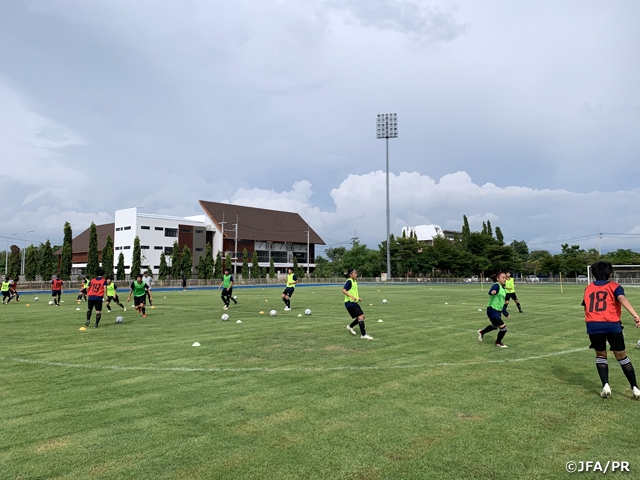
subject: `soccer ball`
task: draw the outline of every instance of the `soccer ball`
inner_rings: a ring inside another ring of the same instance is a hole
[[[311,315],[311,313],[312,313],[310,309],[306,309],[304,313],[306,314],[304,315]]]
[[[387,302],[386,298],[385,300],[384,298],[382,301],[383,304],[386,304]]]
[[[236,300],[238,300],[236,299],[238,298],[236,294],[234,297],[233,295],[233,299]]]
[[[229,319],[229,315],[227,314],[223,314],[221,318],[223,322],[224,321],[228,321]]]
[[[275,310],[271,310],[270,312],[270,316],[275,316],[277,315],[277,311]]]
[[[640,340],[638,340],[637,344],[640,349]]]
[[[39,297],[35,297],[34,300],[37,301],[39,300]]]
[[[49,301],[48,303],[49,305],[53,305],[55,303],[53,301]]]
[[[123,323],[123,318],[122,316],[117,316],[119,317],[116,317],[115,321],[118,325],[119,324]]]

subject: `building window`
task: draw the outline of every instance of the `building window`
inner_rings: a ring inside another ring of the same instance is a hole
[[[155,269],[159,269],[160,267],[161,266],[157,265],[153,267]]]
[[[192,233],[192,229],[180,229],[180,232],[183,233]]]
[[[128,246],[124,246],[123,249],[126,249],[124,250],[129,249],[132,247]]]
[[[203,251],[203,248],[195,248],[196,253],[197,252],[199,252]]]
[[[258,258],[258,262],[264,263],[268,263],[270,261],[269,258],[269,251],[267,251],[257,250]]]
[[[123,230],[122,229],[121,227],[118,227],[114,230],[119,231]]]
[[[125,265],[124,269],[125,268],[126,269],[130,269],[130,266]]]
[[[154,250],[163,250],[164,247],[160,246],[154,246]]]
[[[288,260],[288,256],[286,251],[272,251],[271,254],[271,258],[273,259],[274,263],[287,263]]]
[[[115,247],[115,250],[120,250],[123,248],[121,247]]]
[[[298,263],[306,263],[307,261],[307,257],[306,252],[294,252],[293,254],[296,259],[297,259]]]
[[[140,228],[143,230],[150,230],[150,226],[141,226]]]
[[[130,230],[131,228],[131,226],[127,226],[123,227],[123,230]]]
[[[155,230],[158,231],[163,231],[164,229],[164,227],[155,227]]]
[[[178,235],[178,230],[176,229],[170,228],[166,228],[165,231],[165,237],[177,237]]]
[[[149,249],[149,246],[143,245],[139,248],[144,249]]]
[[[164,247],[164,253],[170,255],[173,253],[173,247]]]
[[[197,234],[202,234],[203,232],[203,230],[200,230],[196,229],[195,232]]]

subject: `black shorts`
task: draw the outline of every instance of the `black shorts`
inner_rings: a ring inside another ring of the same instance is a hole
[[[512,293],[506,293],[505,301],[512,299],[516,301],[518,300],[517,296],[515,292],[510,292]]]
[[[8,291],[3,291],[2,294],[3,294],[3,298],[11,298],[11,293]]]
[[[107,302],[110,302],[115,300],[116,303],[120,303],[118,295],[114,295],[116,296],[108,296],[107,298]],[[136,296],[135,298],[134,296],[134,302],[135,300]]]
[[[348,306],[346,307],[352,319],[356,319],[360,316],[364,315],[364,313],[361,308],[360,305],[356,304],[354,305]]]
[[[60,296],[62,292],[60,291],[62,290],[52,290],[52,297]]]
[[[625,345],[624,336],[622,332],[617,333],[609,333],[593,334],[589,334],[589,338],[591,342],[590,348],[592,348],[597,351],[606,351],[606,343],[608,342],[610,346],[611,351],[623,351],[626,349]]]
[[[146,294],[143,296],[134,296],[134,306],[144,305],[145,304]]]
[[[102,308],[103,301],[101,300],[88,300],[88,304],[87,307],[89,311],[92,311],[95,307],[96,312],[101,312]]]
[[[230,288],[223,288],[222,291],[221,296],[231,296],[232,294],[233,287],[228,287]]]
[[[502,326],[505,322],[504,322],[502,317],[489,317],[489,319],[491,323],[494,327],[498,327]]]
[[[295,289],[290,287],[284,288],[283,295],[290,297],[293,295]]]

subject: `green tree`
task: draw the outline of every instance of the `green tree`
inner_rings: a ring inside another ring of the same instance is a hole
[[[98,249],[97,230],[96,226],[93,221],[90,226],[89,233],[89,241],[87,262],[86,266],[85,273],[88,277],[92,278],[96,276],[99,265]]]
[[[341,277],[343,273],[346,273],[346,269],[356,267],[347,266],[343,264],[343,257],[346,251],[346,247],[327,248],[324,253],[331,263],[333,276],[337,275]],[[387,241],[383,242],[385,254],[385,262],[386,260],[386,242]],[[394,244],[393,239],[390,243],[390,247]],[[386,263],[384,269],[386,272]]]
[[[34,281],[38,272],[39,267],[38,262],[39,253],[37,247],[30,245],[25,252],[25,266],[24,273],[26,280],[30,281]]]
[[[141,272],[141,249],[140,240],[137,234],[134,239],[131,268],[130,271],[130,277],[133,281]]]
[[[230,253],[227,253],[224,263],[224,269],[228,269],[231,273],[234,273],[234,269],[231,256]]]
[[[180,278],[182,273],[182,268],[181,253],[178,242],[175,240],[172,248],[171,261],[171,274],[172,278]]]
[[[182,252],[182,275],[188,279],[192,279],[193,266],[193,262],[192,253],[189,247],[185,245]]]
[[[21,249],[15,245],[11,245],[10,248],[7,274],[13,278],[18,278],[21,272]]]
[[[223,262],[222,261],[221,251],[218,251],[216,255],[216,260],[214,266],[214,273],[213,278],[216,279],[221,279],[222,277]]]
[[[293,259],[293,264],[292,269],[293,267],[293,273],[299,278],[302,276],[300,272],[300,269],[298,264],[297,257],[294,256]]]
[[[167,265],[166,257],[164,251],[160,253],[160,262],[159,266],[158,279],[161,280],[165,280],[169,275],[169,269]]]
[[[64,229],[64,236],[62,250],[60,267],[60,271],[61,279],[66,280],[70,280],[71,276],[73,256],[73,235],[71,226],[69,222],[65,222]]]
[[[125,263],[124,256],[122,252],[120,252],[116,269],[116,279],[119,280],[125,280],[126,276],[125,269]]]
[[[106,238],[105,245],[101,253],[102,265],[106,277],[113,277],[114,273],[114,248],[113,241],[109,233]]]
[[[249,265],[248,252],[247,248],[244,248],[242,253],[243,257],[242,264],[242,268],[241,272],[242,274],[242,278],[245,279],[249,278]]]
[[[41,252],[41,257],[40,274],[43,280],[49,280],[56,274],[58,265],[57,264],[57,260],[55,256],[49,240],[47,240],[43,245],[42,243],[40,248]]]
[[[323,256],[317,255],[315,259],[315,263],[316,265],[312,274],[313,278],[326,278],[331,277],[333,272],[331,263],[325,258]]]
[[[504,237],[500,228],[501,227],[496,227],[495,230],[496,239],[499,244],[504,244]]]
[[[261,278],[258,256],[258,252],[254,250],[252,257],[251,276],[252,278],[256,279]]]
[[[276,278],[275,268],[274,264],[273,257],[270,257],[269,276],[270,279],[272,279]]]
[[[207,243],[205,248],[204,267],[205,270],[203,278],[206,279],[212,279],[214,274],[214,261],[213,257],[211,244]]]
[[[206,277],[206,266],[205,261],[202,255],[200,253],[197,268],[197,278],[201,279],[205,279]]]

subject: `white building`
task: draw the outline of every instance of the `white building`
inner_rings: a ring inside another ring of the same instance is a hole
[[[114,259],[117,263],[120,252],[124,255],[125,271],[129,274],[132,261],[134,238],[139,237],[141,248],[142,270],[151,269],[155,275],[159,272],[160,256],[164,251],[169,266],[174,243],[177,241],[181,249],[186,245],[191,249],[193,258],[193,266],[197,265],[200,255],[204,255],[205,248],[207,241],[207,229],[204,215],[192,217],[179,217],[144,213],[135,207],[115,211]],[[208,237],[213,237],[214,232],[210,232]]]
[[[454,235],[459,232],[444,230],[438,225],[432,224],[428,225],[407,226],[402,228],[402,234],[408,237],[412,234],[415,234],[419,242],[423,242],[429,245],[433,244],[433,239],[439,235],[452,241],[454,240]]]

